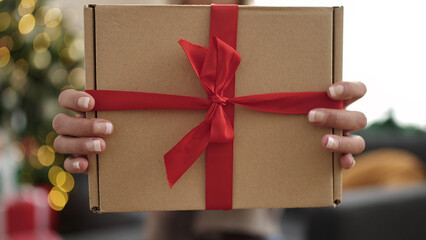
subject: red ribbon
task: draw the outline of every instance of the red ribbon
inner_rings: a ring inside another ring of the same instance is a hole
[[[233,135],[234,104],[260,111],[285,114],[306,114],[313,108],[328,108],[343,109],[343,102],[330,100],[325,92],[286,92],[234,97],[235,79],[235,73],[242,57],[235,51],[238,9],[236,5],[212,5],[211,12],[211,37],[208,49],[181,39],[179,41],[202,84],[208,96],[208,99],[186,96],[138,92],[99,90],[85,90],[95,98],[95,104],[94,111],[131,110],[142,109],[190,109],[195,110],[208,109],[205,120],[185,135],[164,157],[169,186],[172,187],[179,179],[206,149],[206,209],[220,209],[227,210],[232,209]]]

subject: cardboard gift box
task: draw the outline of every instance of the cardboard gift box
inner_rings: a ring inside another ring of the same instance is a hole
[[[85,47],[86,89],[128,91],[169,94],[206,98],[206,92],[177,40],[184,39],[205,47],[209,46],[209,38],[211,6],[179,5],[90,5],[85,8]],[[197,210],[206,209],[206,153],[202,154],[171,189],[168,183],[163,156],[187,133],[205,119],[207,110],[163,109],[147,110],[127,110],[90,112],[87,116],[108,119],[114,124],[115,130],[112,136],[105,138],[107,148],[103,154],[89,156],[89,174],[90,206],[94,212],[108,212],[172,210]],[[234,105],[234,130],[232,174],[232,209],[336,206],[341,202],[341,169],[338,155],[321,149],[320,140],[323,135],[332,133],[341,134],[340,130],[314,126],[308,122],[305,114],[281,114],[258,111]],[[328,87],[342,78],[342,43],[343,7],[272,7],[238,6],[236,50],[241,55],[241,62],[235,74],[235,96],[288,92],[326,91]]]

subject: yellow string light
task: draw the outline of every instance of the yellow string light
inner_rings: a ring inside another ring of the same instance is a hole
[[[34,28],[35,24],[35,20],[34,16],[30,14],[27,14],[23,16],[19,22],[19,23],[18,27],[21,34],[27,34],[31,32]]]

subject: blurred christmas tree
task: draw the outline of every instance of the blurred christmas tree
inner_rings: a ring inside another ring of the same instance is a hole
[[[65,205],[68,198],[67,192],[71,190],[74,184],[73,177],[61,168],[65,156],[54,152],[53,142],[56,135],[51,126],[53,117],[62,110],[57,102],[57,97],[62,90],[67,88],[82,89],[84,85],[84,71],[82,67],[83,51],[82,30],[75,26],[76,15],[73,10],[62,10],[53,6],[54,2],[42,0],[0,0],[0,92],[1,98],[0,113],[1,127],[13,141],[12,147],[20,150],[22,154],[19,175],[20,182],[35,184],[53,184],[49,197],[49,203],[54,210],[61,210]]]

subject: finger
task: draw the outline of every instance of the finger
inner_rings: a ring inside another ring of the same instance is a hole
[[[52,124],[53,129],[60,135],[67,135],[79,137],[91,137],[95,136],[104,137],[111,135],[114,129],[112,123],[106,120],[94,118],[90,119],[73,117],[62,113],[60,113],[53,119]]]
[[[82,154],[80,155],[96,154],[104,151],[106,147],[105,141],[101,138],[78,138],[60,135],[54,140],[54,147],[57,152],[64,154]]]
[[[343,169],[350,169],[354,167],[356,162],[352,154],[348,153],[349,154],[343,154],[340,159],[340,162]]]
[[[364,96],[366,93],[367,89],[365,85],[363,83],[359,82],[339,82],[334,84],[330,87],[329,88],[327,92],[329,97],[332,99],[337,100],[344,100],[344,105],[345,107]]]
[[[81,118],[85,118],[86,117],[86,113],[84,112],[76,112],[76,117]]]
[[[336,152],[345,153],[358,154],[362,152],[365,148],[365,142],[363,138],[359,136],[355,135],[347,136],[340,136],[328,134],[324,136],[321,140],[321,144],[323,148],[329,151]]]
[[[367,119],[365,115],[361,112],[355,111],[342,110],[332,109],[312,109],[308,114],[308,121],[315,125],[334,128],[352,131],[362,130],[367,124]]]
[[[86,112],[92,110],[95,104],[95,101],[93,97],[87,93],[81,91],[77,91],[73,89],[69,89],[62,91],[58,99],[60,105],[65,108],[75,111],[82,112]]]
[[[76,156],[72,157],[68,157],[64,162],[64,166],[65,170],[71,173],[85,173],[88,167],[88,163],[87,159],[81,156],[77,157]]]

